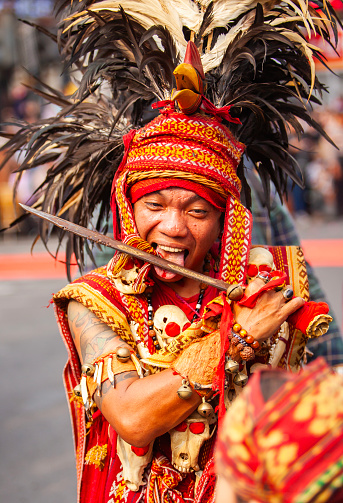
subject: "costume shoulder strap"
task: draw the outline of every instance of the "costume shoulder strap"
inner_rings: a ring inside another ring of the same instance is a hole
[[[85,306],[107,325],[126,342],[132,344],[132,336],[128,320],[130,314],[127,304],[123,303],[121,298],[123,295],[118,292],[106,274],[106,267],[101,267],[77,279],[73,282],[69,284],[53,296],[53,300],[58,307],[64,311],[66,311],[69,300],[73,299]]]

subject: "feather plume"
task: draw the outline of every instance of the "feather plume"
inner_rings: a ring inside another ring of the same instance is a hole
[[[123,154],[122,135],[133,127],[140,127],[154,116],[150,106],[153,101],[168,99],[174,86],[173,70],[183,60],[188,40],[193,40],[199,50],[206,77],[206,97],[217,107],[231,105],[231,114],[240,118],[241,124],[229,124],[238,139],[246,145],[246,157],[256,166],[268,200],[272,180],[281,196],[285,191],[288,177],[301,186],[302,174],[288,150],[288,135],[291,127],[301,136],[303,120],[330,141],[320,125],[313,120],[309,112],[312,105],[320,103],[320,94],[326,90],[315,75],[315,59],[326,63],[323,55],[311,42],[311,36],[318,35],[335,49],[337,42],[337,27],[341,22],[329,2],[300,0],[245,0],[241,2],[230,0],[102,0],[56,0],[55,11],[60,20],[57,41],[66,70],[79,69],[81,76],[75,96],[69,98],[37,81],[37,92],[43,98],[58,105],[61,110],[57,116],[34,124],[20,124],[18,130],[2,149],[6,151],[5,161],[16,152],[23,152],[23,161],[17,172],[17,184],[25,171],[44,164],[47,168],[45,181],[34,192],[35,207],[60,215],[84,226],[93,225],[97,230],[105,231],[109,213],[109,201],[111,182]],[[73,254],[82,272],[86,252],[92,257],[91,250],[86,248],[81,238],[59,231],[59,246],[65,238],[68,268]],[[242,181],[244,201],[249,202],[249,188],[242,162],[237,171]],[[42,220],[39,231],[46,247],[52,228]]]

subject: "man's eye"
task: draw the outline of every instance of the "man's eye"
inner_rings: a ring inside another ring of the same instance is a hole
[[[147,207],[151,209],[158,209],[162,208],[162,205],[156,202],[147,201],[146,204]]]
[[[193,208],[195,209],[190,210],[190,213],[196,216],[206,216],[207,212],[208,211],[201,209],[197,208]]]

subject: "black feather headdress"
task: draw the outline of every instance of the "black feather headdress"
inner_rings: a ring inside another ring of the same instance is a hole
[[[34,207],[61,216],[86,227],[90,225],[105,233],[104,222],[108,222],[111,182],[123,156],[122,136],[132,128],[140,127],[153,118],[151,103],[169,99],[174,86],[173,70],[184,58],[188,40],[194,41],[200,53],[205,75],[205,96],[217,107],[231,106],[231,116],[239,117],[241,123],[228,125],[239,141],[246,145],[246,156],[257,169],[268,197],[271,180],[281,196],[285,193],[288,176],[301,186],[302,176],[296,162],[289,152],[289,134],[292,129],[300,136],[304,121],[330,141],[323,129],[310,115],[311,105],[320,103],[321,93],[326,90],[315,75],[315,59],[326,65],[322,52],[311,43],[311,36],[318,34],[335,49],[337,42],[337,30],[341,22],[328,1],[269,0],[234,2],[230,0],[170,0],[76,1],[56,0],[55,11],[60,21],[56,40],[66,71],[78,76],[77,90],[71,98],[40,83],[39,95],[60,107],[59,115],[33,124],[22,124],[3,148],[8,158],[18,151],[23,151],[24,159],[17,173],[17,184],[25,170],[47,164],[46,178],[34,193]],[[80,238],[60,231],[60,243],[66,238],[67,263],[75,253],[81,272],[84,262],[84,241]],[[242,181],[244,199],[249,206],[249,191],[242,162],[237,171]],[[39,231],[41,239],[47,245],[50,227],[42,221]]]

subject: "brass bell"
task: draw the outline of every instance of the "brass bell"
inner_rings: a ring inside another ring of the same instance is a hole
[[[95,367],[92,364],[88,363],[84,363],[81,368],[82,374],[85,374],[90,377],[91,376],[93,376],[95,371]]]
[[[81,387],[81,385],[79,384],[75,386],[73,390],[75,396],[80,397],[82,396]]]
[[[200,415],[204,417],[208,417],[215,412],[214,411],[214,410],[210,403],[209,403],[205,401],[205,397],[203,397],[202,400],[203,400],[201,404],[198,406],[197,410]]]
[[[247,384],[248,380],[248,376],[240,372],[239,372],[234,375],[233,380],[234,384],[235,384],[238,386],[243,387]]]
[[[227,290],[227,296],[229,300],[236,301],[241,300],[244,294],[244,290],[242,286],[238,284],[233,284],[232,286],[231,284]]]
[[[127,362],[131,357],[131,354],[129,349],[125,347],[119,347],[116,352],[116,359],[123,363]]]
[[[232,374],[234,374],[238,372],[239,370],[239,363],[229,358],[226,362],[225,367],[225,372]]]
[[[182,384],[180,387],[177,391],[178,396],[182,399],[188,400],[192,395],[193,393],[192,389],[189,384],[188,380],[184,379],[182,380]]]

